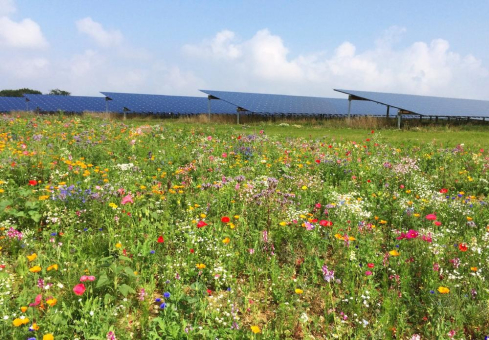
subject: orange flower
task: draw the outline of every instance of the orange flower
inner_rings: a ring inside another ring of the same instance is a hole
[[[390,253],[389,254],[392,256],[398,256],[401,254],[396,250],[392,250],[388,252]]]
[[[54,265],[50,265],[48,268],[47,266],[47,271],[56,270],[58,270],[58,266],[57,264],[53,264]]]
[[[56,305],[57,301],[57,299],[55,298],[53,298],[46,301],[46,303],[50,306],[52,307]]]
[[[20,310],[24,313],[27,311],[28,307],[27,306],[23,306],[19,308],[21,309]]]
[[[476,271],[479,269],[476,267],[470,267],[471,271],[477,272]]]
[[[35,273],[39,272],[43,269],[39,266],[33,266],[35,267],[31,267],[29,270],[30,272]]]
[[[439,293],[444,294],[448,294],[450,292],[449,288],[441,286],[438,289]]]
[[[37,255],[38,254],[34,253],[30,255],[25,256],[28,258],[29,262],[30,262],[34,261],[37,257]]]
[[[221,241],[225,244],[228,244],[230,242],[230,238],[228,237],[225,238]]]

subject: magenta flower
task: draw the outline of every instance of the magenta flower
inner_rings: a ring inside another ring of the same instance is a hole
[[[126,195],[126,196],[122,198],[121,205],[124,205],[130,203],[134,203],[132,198],[130,194]]]
[[[37,306],[41,303],[42,299],[42,295],[40,294],[36,296],[35,301],[34,303],[29,304],[29,306],[34,307],[32,306]]]
[[[418,237],[419,233],[417,231],[410,229],[406,235],[406,238],[410,239]]]
[[[366,271],[365,274],[367,276],[369,276],[373,274],[371,271]]]
[[[429,220],[433,221],[437,219],[436,215],[434,214],[429,214],[424,217],[428,220]]]
[[[86,289],[84,284],[78,284],[73,288],[73,292],[77,295],[82,296]]]

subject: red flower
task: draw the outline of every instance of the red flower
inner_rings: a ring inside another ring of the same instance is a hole
[[[164,241],[164,240],[163,236],[159,236],[157,240],[158,243],[163,243]]]
[[[212,290],[208,289],[207,290],[208,295],[212,295]]]
[[[447,193],[448,191],[448,189],[444,188],[442,188],[439,192],[443,194]]]
[[[201,228],[208,225],[203,221],[199,221],[197,224],[198,229],[199,228]]]
[[[368,268],[374,268],[374,264],[373,263],[369,263],[367,264]]]
[[[460,245],[459,243],[459,250],[463,252],[466,252],[468,249],[467,245],[465,243],[461,243]]]
[[[322,220],[318,223],[322,226],[333,226],[333,222],[326,220]]]
[[[190,250],[190,254],[191,252],[193,254],[195,251],[192,247]]]
[[[320,159],[316,159],[315,162],[318,164],[320,164],[321,160]]]
[[[230,222],[230,218],[226,216],[225,216],[221,218],[221,222],[226,223]]]
[[[29,180],[29,183],[27,183],[31,186],[35,186],[39,183],[35,180]]]
[[[433,221],[437,219],[436,215],[434,214],[429,214],[424,217],[428,220],[433,220]]]
[[[436,221],[433,223],[437,226],[441,226],[442,223],[438,221]]]

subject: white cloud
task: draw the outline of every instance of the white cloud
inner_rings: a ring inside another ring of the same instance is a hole
[[[123,40],[123,34],[118,30],[106,30],[100,23],[93,21],[91,17],[87,17],[79,20],[76,23],[77,28],[80,33],[86,34],[94,40],[98,45],[102,47],[106,47],[115,46],[121,44]]]
[[[333,88],[346,88],[364,90],[488,99],[484,90],[489,84],[489,72],[476,57],[470,54],[462,55],[451,50],[448,41],[439,38],[430,42],[416,42],[403,47],[398,47],[406,28],[394,26],[385,31],[373,44],[372,48],[359,52],[353,43],[346,41],[339,45],[332,53],[318,52],[293,58],[289,57],[289,51],[281,37],[274,35],[267,30],[261,30],[248,40],[238,42],[234,33],[229,31],[219,32],[214,38],[195,45],[184,45],[183,52],[192,60],[196,60],[200,70],[214,68],[214,72],[208,73],[209,84],[214,88],[219,89],[326,96],[334,95]],[[229,62],[215,64],[226,56]],[[230,57],[229,51],[239,51]]]
[[[15,12],[16,10],[16,8],[13,0],[0,0],[0,17],[7,16]]]
[[[7,17],[0,17],[0,46],[16,48],[34,49],[46,47],[48,44],[43,35],[40,27],[37,23],[30,19],[25,19],[19,22],[16,22]]]

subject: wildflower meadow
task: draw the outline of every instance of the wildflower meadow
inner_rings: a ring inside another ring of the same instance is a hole
[[[75,116],[5,116],[0,119],[0,339],[432,339],[483,339],[489,332],[489,210],[486,202],[489,191],[489,155],[487,141],[450,146],[439,143],[406,143],[384,139],[381,131],[365,130],[356,139],[337,136],[293,137],[269,135],[266,129],[246,129],[231,125],[217,128],[210,124],[176,124],[162,120],[142,123]]]

